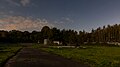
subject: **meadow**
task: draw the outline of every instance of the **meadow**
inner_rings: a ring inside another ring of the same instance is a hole
[[[6,61],[17,53],[22,47],[17,45],[17,44],[12,45],[14,44],[0,44],[0,67],[2,67]]]
[[[112,47],[98,46],[86,46],[86,48],[82,49],[84,48],[54,48],[56,47],[52,48],[54,47],[46,48],[41,48],[41,49],[51,53],[53,53],[64,57],[70,59],[77,61],[81,63],[90,65],[92,67],[120,67],[120,47]]]

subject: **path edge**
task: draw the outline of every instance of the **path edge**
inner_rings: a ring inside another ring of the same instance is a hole
[[[21,48],[15,52],[15,54],[7,58],[1,65],[1,67],[5,67],[6,63],[12,58],[18,54],[23,48]]]

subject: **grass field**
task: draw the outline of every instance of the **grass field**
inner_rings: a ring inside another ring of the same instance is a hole
[[[41,49],[52,53],[53,53],[63,56],[67,58],[76,60],[82,62],[80,63],[88,64],[92,67],[120,67],[120,47],[95,47],[91,46],[90,48],[90,46],[85,49],[79,48],[43,48]]]
[[[21,47],[16,45],[12,45],[0,44],[0,67],[2,66],[7,59],[14,55],[15,55],[15,54]]]

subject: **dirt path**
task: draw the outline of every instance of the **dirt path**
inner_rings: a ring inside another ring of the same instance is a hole
[[[86,65],[84,65],[74,61],[66,59],[62,57],[55,55],[42,51],[38,49],[27,47],[26,47],[22,49],[16,56],[11,59],[6,63],[5,67],[89,67]]]

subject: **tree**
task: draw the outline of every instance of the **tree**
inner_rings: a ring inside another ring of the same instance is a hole
[[[54,28],[51,29],[52,36],[49,38],[53,41],[61,41],[61,40],[60,36],[61,38],[60,30],[54,27]]]
[[[21,31],[15,30],[11,30],[13,31],[9,31],[9,37],[11,42],[22,42],[23,38],[23,33]]]
[[[2,31],[4,30],[0,31],[0,42],[9,42],[9,35],[7,31]]]
[[[30,33],[28,31],[24,31],[23,34],[23,42],[27,43],[31,43],[30,37]]]
[[[41,30],[42,44],[45,38],[46,39],[50,39],[52,35],[52,31],[51,30],[48,26],[44,26]]]

